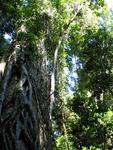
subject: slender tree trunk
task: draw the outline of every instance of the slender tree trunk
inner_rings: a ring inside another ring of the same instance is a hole
[[[46,59],[42,58],[40,58],[36,61],[32,61],[25,58],[23,54],[19,53],[18,52],[18,56],[14,49],[14,51],[9,58],[6,65],[4,74],[1,81],[0,88],[0,150],[51,150],[51,134],[50,111],[50,102],[49,98],[50,92],[50,81],[49,77],[47,73],[46,64]]]

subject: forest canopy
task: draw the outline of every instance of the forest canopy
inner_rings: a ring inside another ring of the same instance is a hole
[[[3,150],[83,150],[113,150],[113,66],[113,10],[108,1],[100,0],[32,0],[0,0],[0,149]]]

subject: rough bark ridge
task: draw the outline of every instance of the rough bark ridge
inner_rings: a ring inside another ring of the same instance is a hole
[[[7,63],[5,70],[4,75],[1,82],[0,93],[0,150],[51,150],[51,134],[50,115],[49,117],[50,111],[49,109],[50,105],[49,95],[50,93],[50,82],[47,73],[45,60],[40,58],[40,60],[34,62],[30,61],[23,57],[17,56],[18,55],[14,52],[10,57]]]

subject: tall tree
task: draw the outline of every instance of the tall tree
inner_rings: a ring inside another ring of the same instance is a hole
[[[75,53],[75,49],[73,49],[73,45],[79,44],[86,32],[88,28],[92,29],[97,21],[97,17],[91,5],[90,1],[82,0],[77,0],[76,2],[73,0],[26,0],[12,0],[4,1],[0,0],[0,12],[1,16],[0,27],[0,34],[1,44],[3,48],[0,51],[1,56],[0,58],[2,67],[5,67],[4,74],[2,68],[2,72],[0,84],[0,146],[1,150],[33,150],[51,150],[52,148],[51,128],[52,112],[53,107],[55,100],[59,98],[55,94],[58,93],[62,100],[63,87],[64,89],[65,79],[63,82],[63,75],[67,57],[65,55],[71,55],[71,58]],[[70,149],[70,145],[68,141],[67,132],[67,128],[65,122],[66,118],[64,113],[65,107],[62,107],[63,126],[63,130],[65,137],[65,139],[68,143],[65,144],[68,150]],[[11,37],[11,41],[7,41],[4,37],[7,35]],[[69,60],[67,64],[70,66]]]
[[[2,58],[6,64],[5,70],[1,80],[0,93],[0,146],[1,150],[11,150],[15,149],[20,150],[20,149],[27,150],[47,149],[51,149],[51,135],[50,112],[50,78],[47,71],[47,53],[45,45],[45,38],[46,30],[44,24],[48,21],[45,21],[45,17],[49,18],[48,14],[40,12],[39,8],[42,4],[35,1],[16,1],[2,2],[1,9],[1,18],[2,16],[1,24],[3,24],[1,27],[1,35],[2,37],[7,34],[11,36],[12,40],[8,49],[4,54]]]

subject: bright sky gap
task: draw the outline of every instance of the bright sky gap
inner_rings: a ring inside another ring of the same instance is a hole
[[[107,2],[108,7],[111,7],[109,8],[113,7],[113,0],[105,0],[106,4]]]

